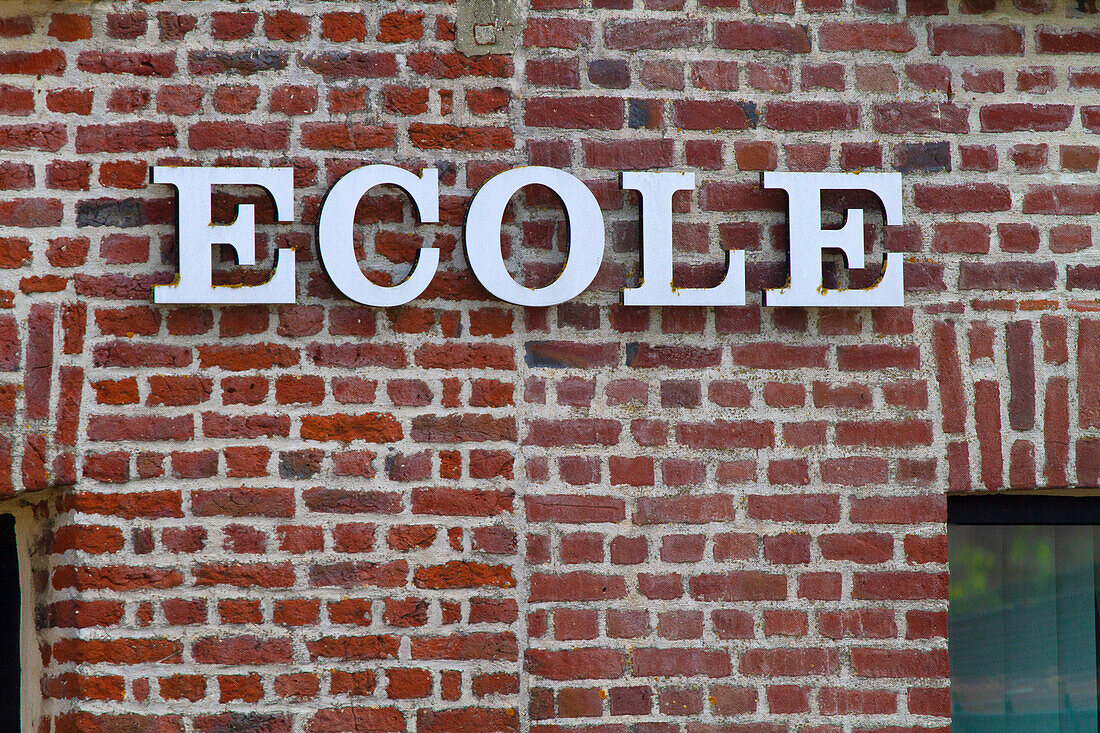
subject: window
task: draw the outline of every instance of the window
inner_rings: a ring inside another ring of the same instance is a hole
[[[21,604],[22,588],[19,571],[19,558],[15,527],[15,517],[10,514],[0,514],[0,587],[3,591],[0,595],[0,661],[0,689],[7,690],[8,694],[0,695],[0,729],[10,731],[20,731],[21,710],[20,695],[11,693],[21,688]]]
[[[1100,574],[1100,497],[1030,496],[955,496],[948,500],[950,593],[949,620],[953,733],[1093,733],[1097,732],[1098,594]]]
[[[37,732],[42,703],[41,691],[42,663],[34,620],[34,593],[32,587],[32,559],[30,548],[49,528],[42,520],[43,514],[36,518],[34,508],[16,500],[0,506],[0,587],[3,591],[0,595],[0,684],[7,693],[0,698],[0,731],[30,733]]]

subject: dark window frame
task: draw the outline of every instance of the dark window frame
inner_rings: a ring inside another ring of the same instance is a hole
[[[947,524],[982,525],[1100,525],[1100,496],[1059,495],[987,494],[970,494],[963,496],[947,496]]]

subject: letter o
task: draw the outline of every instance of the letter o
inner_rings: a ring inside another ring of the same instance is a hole
[[[578,178],[559,170],[547,167],[531,166],[508,170],[490,179],[477,192],[470,205],[465,228],[465,250],[468,263],[476,278],[493,295],[507,302],[523,306],[543,307],[563,303],[582,293],[593,281],[602,263],[605,241],[603,217],[597,201],[589,189]],[[504,263],[500,243],[500,233],[504,211],[512,196],[523,187],[539,183],[553,190],[561,199],[567,216],[569,233],[568,252],[565,265],[556,280],[545,287],[533,289],[522,286],[513,279]]]

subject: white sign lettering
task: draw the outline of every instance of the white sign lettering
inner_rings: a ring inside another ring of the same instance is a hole
[[[283,304],[295,302],[295,251],[287,248],[277,250],[276,266],[269,281],[259,286],[214,287],[212,283],[212,244],[227,244],[235,249],[239,264],[249,266],[255,264],[255,225],[254,204],[239,205],[237,219],[230,225],[213,225],[212,219],[211,187],[216,184],[256,185],[266,189],[274,199],[279,222],[293,222],[293,168],[175,167],[155,166],[151,182],[171,184],[177,188],[179,274],[176,283],[154,287],[154,302],[169,304]]]
[[[548,306],[563,303],[582,293],[594,280],[602,263],[605,244],[604,222],[596,199],[582,181],[564,171],[543,167],[522,167],[502,172],[485,183],[471,200],[465,228],[465,251],[471,271],[488,292],[510,303],[528,306]],[[179,276],[175,283],[154,288],[154,302],[180,304],[294,303],[295,299],[294,251],[277,249],[276,265],[267,284],[247,287],[212,286],[212,244],[230,244],[243,265],[255,265],[255,206],[241,205],[233,225],[213,225],[211,218],[213,184],[258,185],[274,197],[279,222],[293,221],[292,168],[177,167],[156,166],[152,182],[173,184],[178,190],[179,226]],[[858,174],[765,172],[764,187],[783,189],[789,196],[790,284],[764,292],[768,306],[901,306],[904,298],[902,254],[888,253],[880,281],[865,289],[826,289],[823,282],[822,251],[829,248],[840,249],[853,269],[864,266],[863,210],[849,209],[841,229],[822,229],[821,192],[827,190],[866,190],[876,195],[884,206],[887,225],[901,225],[901,176],[897,173]],[[354,214],[360,198],[375,186],[390,184],[402,189],[413,199],[423,223],[439,222],[437,170],[428,168],[419,176],[391,165],[368,165],[346,174],[332,187],[321,208],[318,231],[321,262],[333,283],[345,295],[358,303],[382,307],[402,305],[421,295],[433,279],[439,260],[438,249],[422,246],[409,276],[394,286],[382,286],[368,280],[357,262],[353,241]],[[675,192],[694,190],[695,174],[670,172],[627,172],[622,174],[622,188],[640,193],[642,222],[641,283],[623,290],[623,304],[640,306],[745,304],[745,252],[728,251],[725,276],[713,288],[677,288],[673,282],[672,199]],[[539,184],[549,187],[562,200],[570,228],[567,261],[555,282],[537,289],[524,287],[507,272],[499,236],[506,205],[522,187]]]
[[[887,225],[901,224],[901,173],[864,173],[860,174],[764,172],[764,187],[784,189],[789,196],[789,211],[799,215],[789,215],[790,286],[766,291],[765,301],[768,306],[821,306],[844,307],[903,306],[902,254],[890,252],[885,260],[882,278],[871,288],[839,290],[823,288],[822,250],[828,247],[843,250],[850,268],[862,268],[864,264],[864,218],[862,209],[848,209],[844,226],[839,229],[823,229],[821,223],[821,192],[825,190],[865,190],[873,193],[884,203]]]
[[[623,305],[652,306],[677,305],[704,306],[745,304],[744,251],[728,252],[726,273],[721,283],[713,288],[676,288],[673,283],[672,198],[676,191],[692,191],[695,186],[694,173],[644,172],[627,172],[622,175],[622,188],[637,191],[641,194],[642,232],[642,269],[640,287],[623,289]]]
[[[374,306],[397,306],[415,299],[427,288],[435,274],[439,260],[439,250],[431,247],[420,247],[411,274],[400,284],[388,287],[371,282],[363,273],[356,259],[353,242],[353,227],[355,211],[361,197],[371,188],[385,184],[395,185],[406,191],[416,205],[422,222],[438,223],[438,173],[436,169],[425,169],[420,177],[399,168],[387,165],[369,165],[347,173],[330,190],[322,206],[319,219],[319,247],[321,261],[334,285],[347,297],[362,304]]]
[[[467,261],[475,276],[486,290],[501,299],[514,304],[528,306],[549,306],[566,302],[583,292],[593,281],[602,263],[605,243],[603,220],[597,201],[589,189],[578,179],[562,171],[545,167],[524,167],[506,171],[493,177],[480,188],[471,202],[466,222],[465,243]],[[507,270],[501,252],[500,231],[505,208],[512,197],[521,187],[540,183],[555,192],[563,203],[568,220],[569,242],[566,264],[556,281],[542,288],[530,289],[516,283]]]

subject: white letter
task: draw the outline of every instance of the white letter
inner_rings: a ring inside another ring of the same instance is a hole
[[[585,290],[595,277],[602,262],[604,247],[604,221],[596,199],[580,180],[562,171],[546,167],[533,166],[508,170],[492,178],[481,187],[470,204],[465,231],[465,249],[469,266],[486,290],[501,299],[514,304],[526,306],[551,306],[570,300]],[[512,196],[522,187],[539,183],[550,188],[560,197],[565,209],[569,227],[569,242],[566,263],[557,280],[543,288],[529,289],[515,282],[504,264],[500,241],[500,232],[504,211]]]
[[[426,288],[434,276],[439,262],[439,250],[431,247],[421,247],[412,270],[406,279],[398,285],[384,286],[373,283],[363,273],[354,254],[353,229],[355,211],[361,197],[371,188],[386,184],[395,185],[408,193],[416,206],[422,222],[433,223],[438,221],[438,171],[433,168],[425,169],[420,177],[398,167],[387,165],[369,165],[349,172],[334,185],[325,198],[319,217],[319,247],[322,264],[334,284],[344,295],[361,304],[384,307],[401,305],[418,297]]]
[[[240,265],[255,265],[255,223],[254,204],[239,205],[236,221],[228,225],[213,225],[212,220],[211,187],[216,184],[254,185],[265,188],[274,198],[277,219],[281,222],[293,222],[293,168],[183,167],[154,166],[152,182],[171,184],[177,188],[179,274],[175,284],[154,287],[154,302],[165,304],[251,304],[295,302],[295,253],[293,249],[281,248],[277,250],[276,265],[268,282],[258,286],[212,286],[212,244],[227,244],[234,248]]]
[[[745,263],[743,250],[727,252],[727,270],[722,282],[714,288],[675,288],[673,283],[672,242],[672,201],[675,191],[692,191],[695,186],[694,173],[655,172],[623,172],[622,177],[622,189],[638,191],[641,195],[642,231],[641,279],[639,287],[623,289],[623,304],[633,306],[654,306],[675,305],[696,306],[745,305]]]
[[[903,305],[904,294],[901,253],[889,253],[885,259],[883,274],[878,283],[866,289],[824,289],[822,273],[822,249],[839,248],[846,254],[848,268],[862,268],[864,264],[863,210],[848,209],[844,226],[839,229],[823,230],[821,224],[821,190],[865,190],[876,194],[884,205],[887,225],[902,224],[901,173],[865,173],[857,174],[764,172],[764,187],[785,189],[789,198],[790,283],[788,287],[766,290],[766,306],[833,306],[854,307]]]

